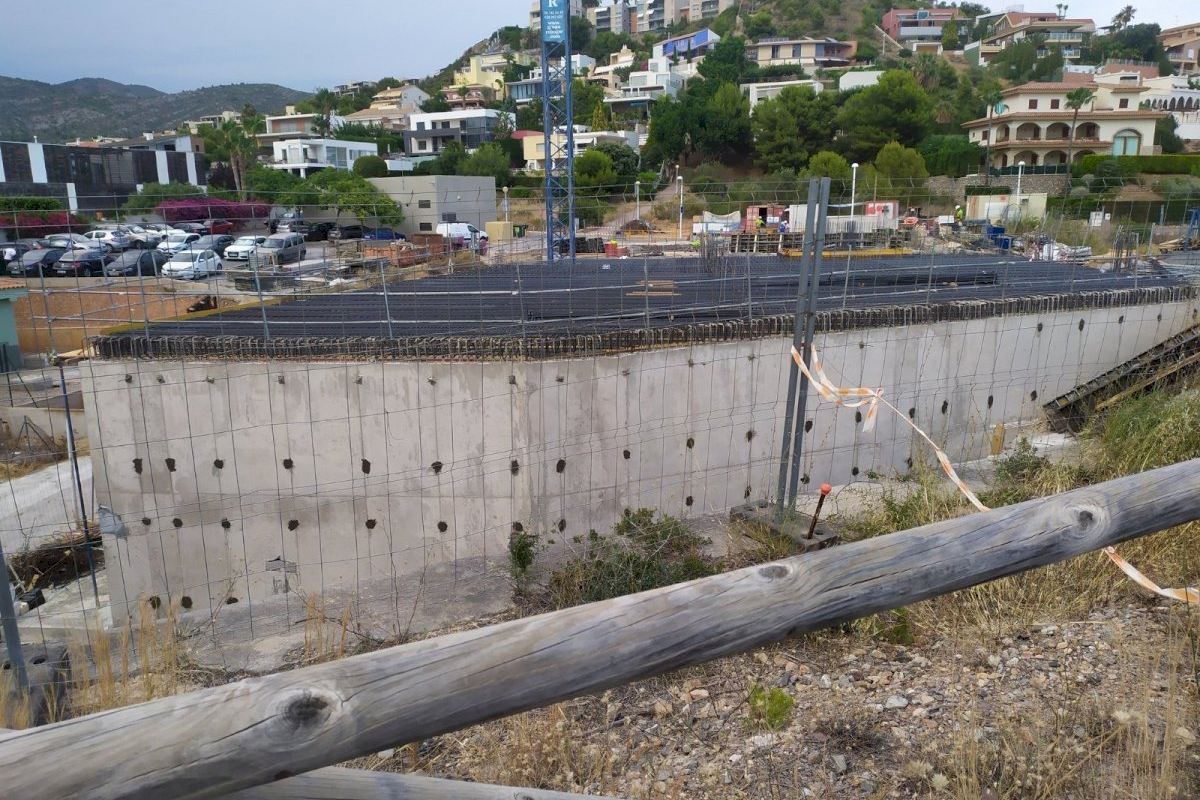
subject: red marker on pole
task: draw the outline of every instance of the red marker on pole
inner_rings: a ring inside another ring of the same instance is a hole
[[[832,490],[831,484],[823,483],[820,487],[820,494],[816,508],[813,514],[808,532],[806,538],[811,539],[813,538],[819,515],[826,498]]]

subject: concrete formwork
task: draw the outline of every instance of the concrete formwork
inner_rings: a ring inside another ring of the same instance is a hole
[[[339,362],[95,361],[83,370],[97,498],[121,519],[105,535],[114,620],[141,594],[180,601],[194,609],[265,600],[295,591],[361,593],[408,587],[435,566],[504,564],[514,524],[567,548],[586,546],[589,530],[606,531],[625,509],[647,507],[682,516],[708,514],[774,495],[791,340],[777,336],[574,359],[473,362]],[[817,347],[830,377],[842,385],[883,387],[887,397],[958,460],[986,456],[997,423],[1009,428],[1040,419],[1042,404],[1193,324],[1196,303],[1185,301],[978,318],[937,324],[862,329],[818,335]],[[840,484],[903,470],[929,454],[903,422],[885,411],[872,431],[864,432],[855,411],[824,403],[813,395],[804,439],[803,482]]]

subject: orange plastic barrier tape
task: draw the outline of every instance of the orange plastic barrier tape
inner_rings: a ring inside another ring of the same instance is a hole
[[[979,511],[989,510],[957,474],[945,452],[918,426],[907,416],[884,398],[882,388],[872,389],[863,387],[851,388],[839,387],[828,378],[821,366],[817,351],[813,350],[811,368],[805,364],[801,354],[793,345],[791,355],[798,368],[807,378],[822,398],[837,405],[850,408],[867,407],[863,417],[863,431],[870,431],[874,427],[879,406],[883,405],[892,411],[930,445],[938,462],[948,478],[972,504]],[[1161,588],[1118,554],[1114,547],[1107,547],[1102,551],[1125,575],[1142,587],[1160,596],[1186,603],[1200,604],[1200,590],[1193,588]]]

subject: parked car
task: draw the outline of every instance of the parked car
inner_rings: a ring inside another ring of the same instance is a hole
[[[194,233],[198,235],[206,235],[208,232],[202,224],[195,222],[181,222],[174,225],[172,229],[179,231],[184,231],[190,233]]]
[[[233,223],[225,219],[209,219],[200,223],[204,229],[204,232],[208,234],[228,234],[232,232],[235,227]]]
[[[188,249],[193,250],[213,250],[219,256],[224,257],[225,249],[235,241],[233,236],[223,234],[213,234],[203,236],[188,245]]]
[[[366,229],[362,238],[368,240],[406,240],[404,234],[394,231],[393,229],[381,227],[382,228]]]
[[[137,275],[147,275],[152,276],[158,274],[162,265],[170,260],[170,254],[160,250],[131,250],[117,255],[104,269],[104,274],[110,276]]]
[[[305,237],[306,241],[311,242],[324,241],[330,238],[330,234],[336,227],[335,223],[327,222],[308,223],[301,221],[291,221],[285,225],[281,225],[280,232],[288,232],[297,233]]]
[[[81,234],[75,233],[54,233],[44,238],[44,246],[49,247],[68,249],[98,249],[106,252],[111,249],[106,243],[88,238]]]
[[[302,260],[306,255],[306,250],[304,237],[297,233],[288,233],[269,235],[260,247],[257,254],[258,258],[274,264],[284,264],[289,262]]]
[[[170,260],[161,267],[161,276],[181,279],[195,279],[206,278],[222,271],[223,265],[219,256],[213,250],[185,250],[173,254]]]
[[[131,246],[137,248],[151,248],[156,246],[166,235],[166,226],[162,226],[163,230],[160,230],[150,225],[140,225],[135,224],[127,226],[127,231],[131,241]]]
[[[34,239],[23,239],[12,242],[7,242],[0,245],[0,268],[6,268],[9,263],[19,260],[21,256],[30,251],[40,248],[41,245]]]
[[[347,225],[337,227],[331,230],[328,235],[328,239],[362,239],[366,229],[361,225]]]
[[[166,238],[158,244],[157,249],[164,252],[171,254],[187,249],[190,245],[200,239],[201,235],[197,233],[179,230],[175,230],[168,234]]]
[[[75,249],[65,251],[54,265],[53,272],[57,277],[83,277],[100,276],[104,274],[104,269],[108,260],[106,253],[96,249]]]
[[[227,246],[221,257],[225,260],[248,260],[266,240],[266,236],[246,235],[237,238],[233,243]]]
[[[50,276],[54,265],[66,251],[64,248],[54,248],[41,247],[28,251],[16,260],[9,263],[7,272],[13,277],[37,277],[41,275]]]
[[[132,245],[132,240],[126,229],[118,227],[105,227],[93,230],[83,234],[85,238],[106,245],[113,251],[122,251],[127,249]]]

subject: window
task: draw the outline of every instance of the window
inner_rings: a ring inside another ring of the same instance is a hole
[[[1028,102],[1028,107],[1030,110],[1034,110],[1038,108],[1038,99],[1030,99]]]
[[[1119,99],[1118,108],[1123,109],[1127,109],[1129,105],[1129,101],[1128,98]]]
[[[433,228],[433,224],[428,222],[420,222],[419,225],[419,230],[423,232],[432,232]]]
[[[1056,110],[1060,108],[1060,100],[1056,98],[1050,100],[1050,107],[1052,110]]]
[[[428,199],[422,199],[418,201],[418,207],[421,209],[427,209],[431,208],[431,201]]]
[[[985,130],[981,132],[981,140],[986,142],[989,138],[989,132]]]

